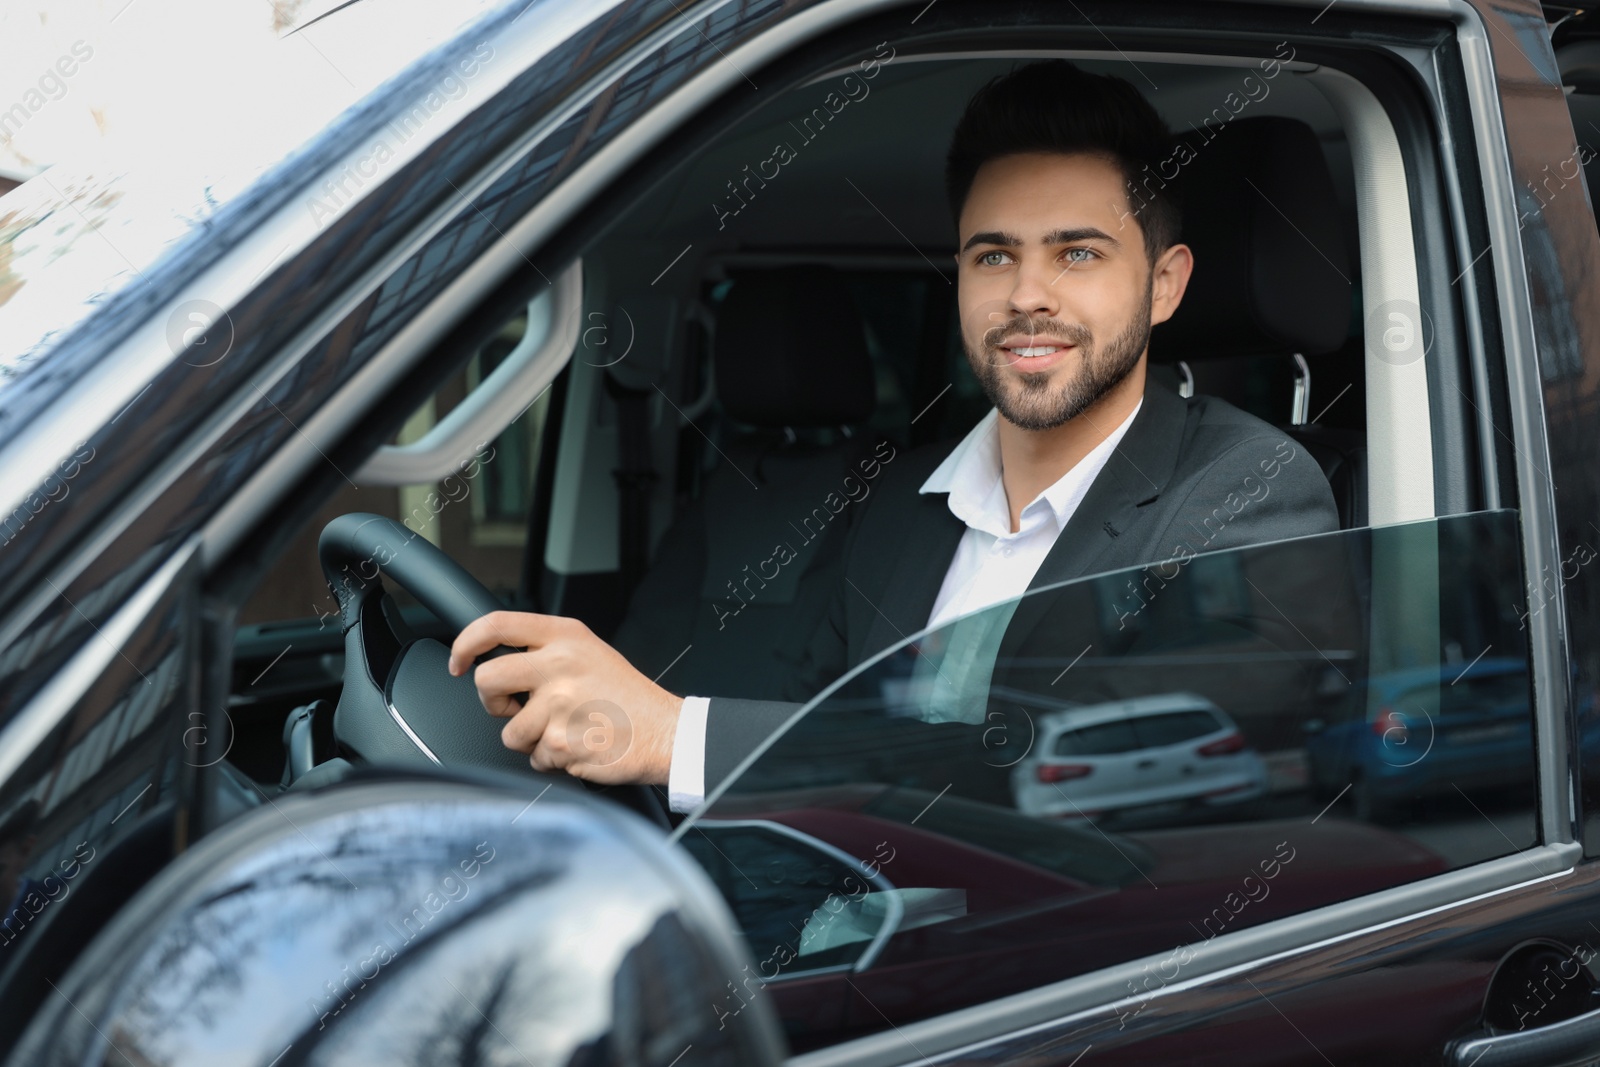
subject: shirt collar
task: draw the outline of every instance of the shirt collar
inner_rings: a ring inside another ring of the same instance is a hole
[[[1000,537],[1009,535],[1009,511],[1001,475],[997,409],[991,409],[922,484],[919,493],[949,493],[948,505],[953,514],[969,527]],[[1131,413],[1109,435],[1068,472],[1038,495],[1023,511],[1023,529],[1028,529],[1030,514],[1043,506],[1052,513],[1059,531],[1065,525],[1142,408],[1142,397]]]

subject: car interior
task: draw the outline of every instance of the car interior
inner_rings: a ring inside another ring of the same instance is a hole
[[[260,750],[240,759],[259,782],[280,780],[282,716],[311,696],[337,696],[339,641],[314,546],[325,520],[355,511],[392,515],[437,543],[513,607],[577,616],[676,692],[763,696],[824,609],[845,523],[822,524],[810,511],[862,456],[959,439],[988,408],[963,356],[954,302],[953,224],[942,195],[943,152],[956,117],[975,88],[1022,61],[1017,58],[918,59],[885,66],[865,98],[822,125],[799,126],[839,74],[829,72],[716,141],[584,252],[579,341],[563,372],[501,433],[461,505],[429,486],[347,488],[318,512],[243,609],[236,653],[234,723]],[[1219,396],[1291,432],[1329,474],[1345,528],[1366,524],[1366,450],[1359,241],[1349,147],[1333,106],[1303,79],[1280,75],[1223,136],[1209,106],[1237,85],[1237,67],[1139,63],[1165,90],[1157,100],[1169,125],[1202,147],[1183,175],[1187,241],[1199,263],[1179,315],[1154,330],[1152,372],[1177,390]],[[449,414],[529,328],[520,315],[407,422],[396,443],[415,440]],[[781,532],[800,530],[801,558],[744,603],[749,576]],[[769,182],[748,168],[781,141],[797,142],[795,159]],[[1126,76],[1126,63],[1083,58],[1085,68]],[[747,201],[735,221],[722,217],[736,184]],[[742,608],[740,626],[718,626],[719,618]]]
[[[484,604],[577,617],[673,693],[773,698],[841,578],[845,530],[871,484],[836,507],[818,505],[873,458],[960,439],[989,408],[963,354],[955,302],[954,228],[943,194],[943,157],[954,122],[976,88],[1040,52],[939,53],[885,57],[869,79],[857,66],[826,65],[678,156],[642,197],[605,207],[580,253],[439,387],[345,487],[325,498],[255,585],[236,632],[225,774],[238,807],[335,778],[347,762],[432,750],[455,744],[451,720],[407,723],[395,710],[400,686],[454,709],[473,706],[470,682],[445,696],[438,649]],[[1286,45],[1273,62],[1205,56],[1127,59],[1094,52],[1066,53],[1087,69],[1131,79],[1191,151],[1176,177],[1196,269],[1180,311],[1151,336],[1151,374],[1180,395],[1215,395],[1281,428],[1324,471],[1346,533],[1497,508],[1511,485],[1501,448],[1480,438],[1481,413],[1456,383],[1472,380],[1446,246],[1412,238],[1445,227],[1428,195],[1444,180],[1417,129],[1397,128],[1356,77],[1295,58]],[[1193,698],[1219,714],[1180,736],[1165,719],[1146,727],[1244,761],[1266,795],[1251,811],[1338,802],[1308,780],[1303,752],[1312,719],[1231,707]],[[427,572],[354,610],[329,592],[328,535],[340,528],[346,562],[375,546],[337,524],[348,515],[387,516],[386,538],[417,537],[441,550]],[[1469,840],[1426,832],[1432,807],[1383,811],[1382,819],[1420,848],[1385,877],[1403,880],[1495,856],[1535,840],[1531,766],[1505,797],[1503,821]],[[352,656],[368,663],[375,720],[386,710],[411,741],[354,741],[333,729],[333,708],[349,698]],[[995,823],[970,812],[946,827],[961,847],[994,850]],[[611,792],[664,827],[679,822],[646,794]],[[483,715],[469,749],[482,765],[511,766],[482,747],[499,726]],[[450,573],[471,589],[462,601],[421,591]],[[799,546],[775,578],[757,576],[778,542]],[[1394,359],[1373,358],[1374,333],[1403,332]],[[1083,831],[1052,827],[1061,849],[1092,849]],[[1512,661],[1512,700],[1528,715],[1526,673]],[[430,660],[401,653],[411,639],[433,642]],[[1097,884],[1068,863],[1059,876]],[[861,810],[899,810],[891,796]],[[849,102],[832,90],[853,77]]]

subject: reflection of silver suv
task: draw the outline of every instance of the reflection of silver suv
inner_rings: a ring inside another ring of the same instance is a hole
[[[1013,769],[1012,786],[1016,807],[1026,814],[1090,819],[1113,815],[1118,818],[1165,819],[1193,807],[1239,803],[1263,795],[1267,779],[1265,765],[1229,717],[1205,697],[1179,692],[1072,708],[1041,717],[1035,749]]]

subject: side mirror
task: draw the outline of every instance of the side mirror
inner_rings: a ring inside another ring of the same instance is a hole
[[[283,1061],[332,1067],[379,1063],[512,1062],[537,1066],[659,1063],[693,1046],[688,1063],[781,1064],[786,1053],[774,1013],[760,996],[734,1018],[719,1020],[710,1005],[751,962],[722,899],[699,868],[645,821],[581,790],[484,774],[366,772],[331,788],[284,795],[222,827],[180,856],[129,902],[69,969],[6,1062],[10,1065],[115,1061],[203,1067],[225,1049],[229,1062],[264,1066]]]

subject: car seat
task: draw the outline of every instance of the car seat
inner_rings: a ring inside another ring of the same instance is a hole
[[[1239,357],[1272,357],[1277,380],[1286,383],[1285,395],[1274,406],[1291,412],[1280,426],[1316,459],[1331,484],[1343,529],[1367,525],[1366,444],[1364,431],[1311,423],[1311,367],[1306,358],[1328,355],[1344,347],[1350,332],[1353,267],[1339,219],[1333,180],[1315,132],[1300,119],[1266,116],[1233,121],[1205,142],[1198,133],[1185,137],[1194,155],[1178,174],[1184,210],[1182,239],[1194,252],[1196,267],[1178,312],[1152,330],[1151,362],[1177,368],[1187,388],[1250,408],[1246,391],[1261,384],[1259,374],[1238,375]]]
[[[721,461],[705,480],[700,495],[676,515],[632,597],[612,642],[638,669],[677,693],[781,698],[783,678],[796,666],[840,579],[844,530],[872,491],[877,471],[876,438],[864,427],[876,404],[875,381],[862,319],[846,286],[830,267],[808,265],[740,272],[716,314],[712,346],[714,383],[723,414],[734,430],[718,445]]]

